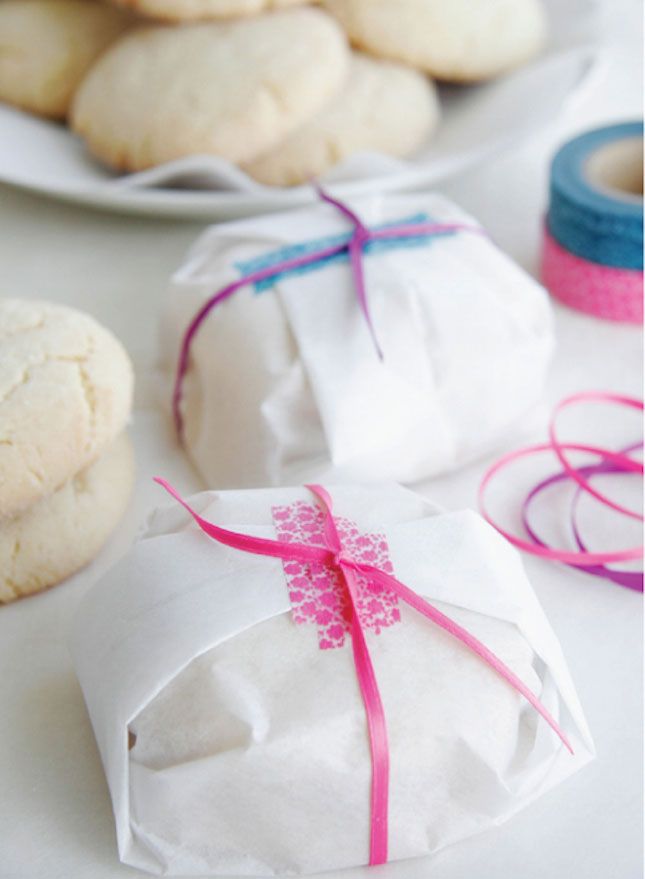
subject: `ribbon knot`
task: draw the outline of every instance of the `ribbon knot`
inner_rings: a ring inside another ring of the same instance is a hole
[[[341,550],[335,553],[333,559],[332,565],[339,568],[345,567],[356,568],[357,564],[352,558],[347,555]]]
[[[157,482],[185,508],[205,534],[223,544],[247,552],[292,561],[332,564],[340,571],[347,591],[351,616],[351,635],[355,669],[365,709],[372,766],[370,855],[369,865],[385,863],[388,857],[389,752],[385,714],[358,606],[357,573],[369,578],[374,585],[391,590],[410,607],[450,634],[481,659],[529,702],[555,732],[569,751],[573,754],[573,749],[565,733],[538,698],[507,665],[473,635],[393,576],[375,566],[355,561],[345,555],[334,519],[332,498],[323,486],[317,485],[306,486],[320,502],[325,513],[324,532],[326,547],[296,542],[279,541],[242,534],[224,529],[204,519],[163,479],[155,478]]]
[[[350,244],[362,248],[370,241],[370,230],[359,221],[359,224],[355,227]]]

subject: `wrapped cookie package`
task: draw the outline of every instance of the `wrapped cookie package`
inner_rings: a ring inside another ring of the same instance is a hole
[[[545,291],[497,248],[471,218],[438,194],[363,197],[348,203],[368,230],[404,225],[436,224],[438,232],[372,242],[363,248],[362,261],[369,316],[382,357],[378,353],[359,299],[347,251],[248,284],[212,309],[191,340],[181,399],[185,446],[207,485],[225,488],[296,484],[310,480],[414,482],[460,465],[489,450],[518,427],[539,401],[552,348],[551,314]],[[350,240],[354,227],[333,205],[320,203],[304,209],[213,226],[198,239],[184,264],[174,275],[163,318],[161,346],[168,401],[186,331],[208,299],[233,282]]]
[[[374,834],[373,787],[376,778],[353,625],[359,619],[385,716],[389,782],[386,804],[388,860],[421,856],[501,822],[585,764],[594,753],[589,733],[558,643],[527,580],[517,552],[473,512],[444,513],[414,493],[394,485],[366,487],[339,486],[328,489],[334,504],[333,522],[341,548],[329,563],[307,563],[295,557],[299,546],[328,547],[329,519],[311,490],[305,488],[203,493],[190,500],[202,527],[178,504],[157,511],[136,546],[84,600],[75,625],[73,653],[112,794],[121,859],[156,874],[269,876],[303,874],[369,863]],[[417,613],[404,595],[378,586],[378,570],[410,591],[499,658],[539,701],[539,711],[454,633]],[[353,570],[356,610],[349,611],[341,574]],[[286,548],[281,558],[259,555],[264,540]],[[257,548],[242,552],[230,535]]]

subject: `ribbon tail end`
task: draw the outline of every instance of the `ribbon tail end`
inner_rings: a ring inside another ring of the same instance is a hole
[[[160,486],[171,496],[177,500],[184,505],[184,502],[179,494],[175,488],[166,480],[162,477],[158,476],[153,476],[152,481]]]

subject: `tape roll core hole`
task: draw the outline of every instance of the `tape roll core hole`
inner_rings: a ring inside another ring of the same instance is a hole
[[[588,182],[595,188],[607,194],[631,201],[643,201],[643,137],[632,137],[609,143],[595,151],[586,161],[585,176]]]

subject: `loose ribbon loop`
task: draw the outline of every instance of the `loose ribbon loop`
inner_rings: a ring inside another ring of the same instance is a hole
[[[531,489],[523,504],[521,512],[522,523],[532,541],[538,546],[549,548],[537,533],[530,521],[529,516],[531,506],[535,498],[545,490],[553,485],[570,480],[569,473],[564,470],[544,479]],[[607,579],[617,584],[633,590],[642,592],[644,585],[643,573],[638,571],[617,570],[610,568],[604,564],[588,564],[582,570],[589,574]],[[580,551],[587,556],[591,556],[581,536],[577,521],[577,509],[579,500],[582,493],[582,488],[578,487],[571,501],[571,523],[574,539]],[[577,468],[577,472],[585,477],[601,474],[620,473],[621,469],[614,462],[604,459],[598,464]],[[643,443],[636,443],[624,449],[622,453],[627,453],[643,447]],[[577,567],[568,563],[572,567]]]
[[[570,464],[556,435],[556,422],[558,414],[564,409],[578,403],[587,402],[608,402],[643,412],[643,401],[624,395],[612,393],[600,393],[591,391],[574,394],[562,400],[555,408],[549,428],[549,437],[551,445],[565,471],[578,485],[581,489],[589,494],[606,506],[626,516],[643,521],[643,515],[638,511],[633,511],[615,502],[593,487],[586,477]],[[591,449],[604,459],[611,461],[624,471],[643,474],[644,470],[643,463],[620,453],[613,453],[603,449]]]
[[[386,718],[357,603],[358,596],[355,576],[359,573],[381,587],[392,591],[405,603],[455,638],[484,662],[527,700],[556,733],[571,754],[573,749],[566,735],[546,708],[537,697],[506,664],[473,635],[393,576],[375,566],[354,560],[345,552],[334,520],[332,498],[324,487],[317,485],[306,486],[320,502],[325,513],[324,526],[325,547],[260,538],[226,530],[207,521],[194,510],[166,480],[156,477],[156,482],[184,507],[204,533],[221,543],[248,552],[288,560],[330,565],[340,572],[348,595],[351,614],[351,634],[354,662],[366,714],[372,767],[370,851],[369,865],[386,863],[388,855],[389,752]]]
[[[606,566],[613,563],[641,560],[643,556],[643,545],[620,550],[603,552],[590,552],[582,539],[576,518],[577,505],[581,494],[585,493],[616,513],[642,521],[642,514],[614,501],[592,485],[590,480],[595,475],[625,473],[643,476],[644,464],[629,454],[642,446],[642,442],[635,443],[619,452],[588,444],[560,442],[556,428],[558,415],[564,409],[580,403],[595,402],[609,403],[642,412],[644,407],[643,401],[629,396],[608,392],[589,391],[571,395],[560,402],[556,407],[549,425],[549,442],[526,447],[503,455],[485,473],[479,486],[479,506],[483,517],[514,546],[535,556],[563,563],[595,576],[603,577],[632,590],[644,592],[644,572],[615,570]],[[528,539],[519,537],[496,522],[487,509],[486,490],[493,477],[515,461],[544,452],[553,452],[564,469],[543,479],[529,491],[521,506],[521,517]],[[536,497],[551,486],[572,479],[576,485],[571,507],[571,527],[577,550],[554,549],[541,539],[529,520],[530,509]],[[568,452],[585,452],[600,459],[597,463],[574,467],[570,462]]]
[[[368,301],[363,262],[363,255],[366,247],[371,241],[400,240],[465,231],[483,234],[482,228],[462,223],[402,222],[380,229],[371,229],[364,224],[355,212],[342,202],[329,195],[320,186],[316,186],[317,193],[323,201],[334,207],[353,224],[354,230],[349,241],[324,247],[318,250],[281,261],[243,276],[222,288],[207,300],[191,320],[183,335],[176,371],[172,399],[173,418],[178,436],[183,439],[183,419],[181,408],[184,381],[189,365],[191,347],[197,332],[212,310],[229,298],[242,287],[277,277],[281,274],[321,262],[344,252],[348,252],[356,297],[379,359],[383,361],[383,352],[378,340]]]

